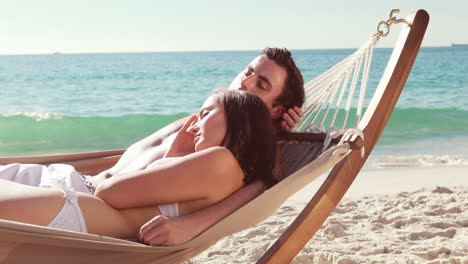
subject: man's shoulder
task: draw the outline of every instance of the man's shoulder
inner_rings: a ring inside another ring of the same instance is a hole
[[[186,121],[188,120],[189,116],[188,116],[177,120],[169,124],[155,132],[149,136],[140,141],[140,144],[144,147],[151,147],[164,144],[165,143],[169,141],[170,141],[171,143],[175,136],[180,130],[183,126]]]

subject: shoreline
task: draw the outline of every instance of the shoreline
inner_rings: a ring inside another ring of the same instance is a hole
[[[363,196],[381,194],[389,194],[401,192],[409,192],[424,188],[428,188],[435,187],[439,185],[444,186],[459,186],[461,185],[468,186],[468,166],[445,166],[423,167],[391,167],[383,168],[367,167],[365,165],[342,199],[351,198],[358,198]],[[309,198],[311,193],[315,193],[327,175],[323,175],[294,195],[290,198],[296,202],[306,202]]]
[[[342,201],[346,199],[361,198],[365,196],[400,193],[401,192],[411,192],[423,188],[434,188],[438,186],[450,187],[455,186],[468,186],[468,166],[445,166],[423,167],[387,167],[383,168],[369,167],[364,166],[344,196]],[[311,199],[313,194],[318,190],[328,174],[327,172],[289,198],[284,204],[305,204]]]

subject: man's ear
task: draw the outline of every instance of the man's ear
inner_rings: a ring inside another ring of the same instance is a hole
[[[286,110],[284,106],[282,105],[276,105],[278,106],[274,106],[271,110],[271,115],[272,119],[277,119],[281,117]]]

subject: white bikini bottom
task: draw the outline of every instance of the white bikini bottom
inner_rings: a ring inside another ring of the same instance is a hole
[[[160,205],[158,206],[160,211],[161,215],[172,217],[177,216],[179,216],[178,203],[174,203],[170,204],[166,204]]]
[[[54,164],[47,166],[35,164],[11,164],[7,165],[0,165],[0,179],[7,180],[27,185],[48,188],[58,189],[64,191],[65,195],[65,200],[63,208],[49,225],[51,227],[69,230],[85,230],[77,232],[86,232],[86,228],[80,208],[76,200],[76,192],[80,192],[90,194],[92,193],[86,183],[86,177],[81,176],[72,166],[61,164]],[[162,215],[171,217],[175,216],[179,216],[178,203],[164,204],[158,206]],[[72,222],[76,223],[72,229],[60,227],[64,221],[59,219],[66,219],[65,215],[69,216],[73,215],[76,216]]]
[[[62,208],[55,217],[48,225],[48,227],[78,232],[87,233],[87,228],[84,219],[83,215],[79,206],[77,197],[77,193],[73,191],[64,191],[64,198],[65,200]]]
[[[63,164],[54,164],[47,166],[35,164],[11,164],[0,166],[0,179],[11,181],[27,185],[62,190],[64,193],[64,204],[58,213],[48,225],[48,227],[79,232],[87,233],[87,228],[80,208],[77,199],[77,192],[90,193],[89,189],[84,182],[82,176],[71,166]]]

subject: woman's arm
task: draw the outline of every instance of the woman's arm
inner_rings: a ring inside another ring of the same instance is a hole
[[[167,246],[178,245],[186,242],[192,239],[219,221],[257,196],[264,191],[264,184],[258,180],[240,189],[218,203],[186,215],[174,217],[168,217],[161,215],[156,216],[141,227],[139,234],[139,240],[147,244],[154,246],[162,245]]]
[[[215,202],[220,200],[232,193],[243,185],[243,174],[236,160],[230,151],[222,147],[214,147],[175,159],[170,162],[152,168],[119,175],[108,179],[98,186],[95,195],[103,200],[113,207],[119,209],[124,209],[192,200],[203,199],[213,200]]]

